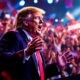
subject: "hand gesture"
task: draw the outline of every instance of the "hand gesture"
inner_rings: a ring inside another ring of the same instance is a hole
[[[33,40],[29,42],[27,48],[25,49],[26,53],[26,55],[31,55],[35,52],[42,49],[43,48],[45,44],[43,40],[43,39],[38,36],[34,38],[33,39]]]

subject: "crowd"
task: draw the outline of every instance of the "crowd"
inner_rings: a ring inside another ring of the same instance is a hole
[[[58,31],[56,27],[54,27],[54,31],[52,28],[46,29],[45,36],[44,34],[44,39],[47,44],[48,48],[44,55],[46,60],[46,64],[56,63],[61,71],[61,76],[64,77],[70,76],[76,74],[80,74],[80,34],[79,30],[72,31],[68,31],[68,27],[65,28],[65,26],[61,31],[60,25]],[[65,55],[68,54],[69,54],[69,56]],[[73,57],[70,57],[71,56]]]

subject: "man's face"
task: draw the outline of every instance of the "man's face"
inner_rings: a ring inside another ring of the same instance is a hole
[[[2,23],[3,26],[7,26],[5,25],[10,24],[10,19],[2,19],[1,23]]]
[[[31,30],[33,31],[31,32],[36,32],[41,31],[43,22],[43,15],[38,12],[35,13],[31,14],[29,14],[29,15],[25,17],[24,22],[25,27],[27,27]]]

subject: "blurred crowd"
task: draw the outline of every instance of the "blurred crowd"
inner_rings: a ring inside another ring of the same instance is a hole
[[[51,24],[51,27],[43,27],[46,29],[42,29],[46,31],[43,31],[44,33],[43,37],[46,43],[46,50],[44,50],[44,55],[46,63],[47,64],[56,63],[58,67],[60,70],[60,75],[61,77],[65,77],[77,74],[80,74],[80,30],[70,31],[68,31],[68,27],[63,26],[63,28],[60,28],[60,25],[58,29],[55,25],[54,28]],[[9,15],[5,13],[7,12],[3,11],[0,18],[0,40],[2,36],[7,32],[11,30],[15,30],[16,29],[14,25],[14,17],[10,15]],[[69,54],[68,56],[65,54]]]
[[[0,16],[0,38],[7,32],[11,30],[15,30],[14,23],[14,16],[12,16],[4,10],[3,10]]]
[[[50,28],[47,28],[45,32],[44,39],[46,41],[47,45],[47,52],[45,52],[45,56],[46,64],[50,64],[55,62],[58,66],[58,69],[59,67],[61,74],[60,72],[61,77],[67,77],[73,75],[80,74],[80,33],[79,29],[71,31],[68,31],[68,27],[64,27],[61,29],[60,27],[62,26],[59,26],[58,30],[55,26],[54,29]],[[68,54],[70,55],[67,55]]]

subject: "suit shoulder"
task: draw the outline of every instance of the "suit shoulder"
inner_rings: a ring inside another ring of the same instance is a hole
[[[10,31],[6,33],[5,33],[3,37],[2,38],[2,39],[7,38],[8,39],[9,38],[13,39],[14,37],[15,39],[18,33],[17,31]]]

